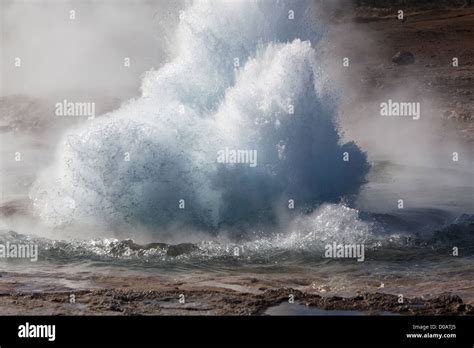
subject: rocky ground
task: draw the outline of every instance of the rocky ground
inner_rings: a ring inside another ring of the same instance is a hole
[[[163,282],[148,278],[134,278],[100,277],[95,285],[102,284],[100,288],[84,290],[44,292],[8,292],[4,283],[0,292],[0,313],[7,315],[173,315],[266,315],[268,310],[285,302],[292,306],[301,306],[323,310],[329,315],[333,311],[352,311],[356,314],[415,315],[474,315],[474,307],[470,304],[465,304],[460,297],[448,294],[427,299],[417,298],[405,298],[401,304],[398,296],[384,293],[361,293],[353,297],[323,296],[290,288],[270,289],[259,288],[259,280],[253,279],[247,291],[228,289],[217,286],[196,286],[179,282]],[[286,314],[299,313],[286,309]],[[294,303],[289,303],[290,297],[294,299]],[[74,303],[70,302],[73,294]],[[119,283],[123,287],[116,287]]]
[[[355,98],[361,102],[374,100],[377,96],[393,94],[395,90],[412,98],[426,98],[430,100],[435,119],[439,119],[447,127],[455,127],[460,137],[471,143],[474,139],[474,7],[426,6],[413,6],[417,1],[411,1],[412,6],[399,6],[375,7],[359,6],[348,14],[336,15],[337,23],[350,23],[355,35],[360,35],[360,40],[355,40],[351,34],[343,44],[354,65],[351,76],[352,82],[351,87],[358,86]],[[408,52],[414,55],[414,62],[407,65],[396,63],[391,59],[399,52]],[[398,20],[397,14],[400,9],[404,9],[404,20]],[[458,66],[453,66],[453,58],[457,58]],[[340,32],[336,32],[340,36],[344,35]]]

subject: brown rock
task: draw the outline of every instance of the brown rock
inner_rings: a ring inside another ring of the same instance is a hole
[[[412,64],[415,62],[415,58],[414,54],[408,51],[399,51],[399,52],[395,54],[392,58],[392,62],[393,62],[399,65],[407,65]]]

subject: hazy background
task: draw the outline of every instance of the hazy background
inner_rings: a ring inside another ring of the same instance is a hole
[[[66,90],[81,95],[112,96],[126,98],[139,95],[140,75],[146,70],[159,67],[168,57],[172,48],[172,35],[184,2],[173,0],[120,0],[116,1],[70,0],[24,1],[2,0],[1,7],[2,30],[1,75],[1,95],[22,94],[38,96],[64,95]],[[22,61],[22,68],[14,68],[14,57],[20,57]],[[129,57],[132,62],[129,68],[124,67],[124,57]],[[70,19],[70,10],[75,10],[75,20]]]

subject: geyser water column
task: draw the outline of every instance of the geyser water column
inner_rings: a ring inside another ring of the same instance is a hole
[[[339,137],[334,120],[335,111],[334,99],[329,92],[315,86],[322,78],[317,64],[316,53],[309,42],[296,39],[290,43],[270,43],[263,49],[259,49],[238,74],[235,84],[227,90],[224,100],[216,114],[216,128],[223,144],[231,148],[244,149],[256,149],[258,154],[258,165],[254,168],[247,166],[222,166],[218,167],[217,186],[222,191],[222,204],[220,210],[221,222],[234,224],[244,221],[254,222],[261,221],[266,222],[277,221],[276,215],[282,210],[275,206],[286,207],[291,198],[301,210],[309,211],[322,202],[338,202],[343,195],[354,193],[363,181],[367,166],[365,157],[353,143],[339,145]],[[344,161],[344,152],[350,153],[350,161]]]
[[[272,3],[263,1],[197,1],[186,10],[180,20],[176,37],[179,53],[175,59],[158,70],[148,72],[143,79],[142,97],[130,101],[114,112],[67,131],[58,148],[55,163],[40,176],[30,192],[35,210],[44,221],[53,226],[72,224],[104,225],[108,227],[144,225],[156,231],[178,225],[201,229],[215,230],[224,225],[251,225],[276,223],[276,216],[290,198],[296,202],[296,210],[310,210],[323,202],[336,202],[346,195],[356,192],[363,181],[368,168],[365,156],[353,143],[341,144],[335,121],[336,102],[330,91],[325,90],[322,69],[317,63],[317,53],[308,38],[319,39],[323,30],[307,23],[307,7],[313,2],[293,1]],[[259,163],[255,166],[217,163],[218,152],[226,148],[257,150]],[[349,161],[343,161],[343,152],[349,153]],[[183,210],[178,206],[181,198],[186,203]],[[295,11],[294,20],[288,17],[289,11]]]

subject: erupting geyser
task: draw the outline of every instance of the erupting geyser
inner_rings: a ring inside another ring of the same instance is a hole
[[[264,2],[216,2],[198,2],[187,9],[180,20],[175,43],[179,52],[172,61],[156,71],[150,71],[144,76],[141,97],[130,101],[114,112],[67,131],[58,149],[55,163],[39,177],[31,192],[36,212],[48,223],[57,226],[72,223],[82,223],[112,226],[137,224],[156,228],[179,224],[208,229],[216,229],[223,225],[275,224],[278,212],[286,208],[288,200],[295,200],[295,210],[309,211],[324,202],[338,202],[342,197],[356,192],[364,180],[368,167],[365,156],[354,143],[341,144],[335,120],[336,100],[325,86],[324,68],[319,66],[317,50],[313,47],[324,31],[319,25],[305,21],[305,2],[282,2],[268,10]],[[257,151],[258,163],[254,166],[217,162],[218,153],[226,148]],[[297,14],[293,20],[288,17],[289,10]],[[185,203],[185,209],[179,209],[180,199]],[[349,156],[349,161],[343,161],[344,153]]]

